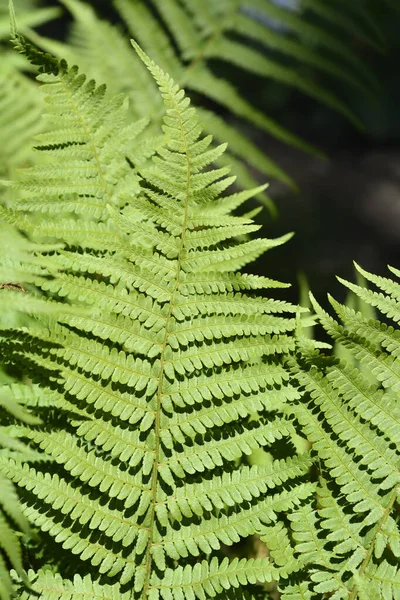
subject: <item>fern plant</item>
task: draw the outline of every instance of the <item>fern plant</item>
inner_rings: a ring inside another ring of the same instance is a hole
[[[24,516],[40,539],[25,545],[27,578],[22,571],[17,542],[9,528],[1,542],[0,584],[6,600],[11,588],[5,566],[13,566],[17,598],[52,600],[112,600],[305,599],[396,600],[399,596],[399,537],[397,516],[399,491],[398,331],[331,301],[343,325],[331,318],[312,300],[316,314],[330,336],[356,358],[352,365],[319,354],[321,345],[300,332],[305,322],[298,307],[258,294],[284,285],[266,278],[239,273],[246,264],[288,239],[239,241],[240,237],[259,230],[249,216],[233,216],[233,211],[263,188],[228,194],[234,179],[227,168],[213,165],[225,152],[225,145],[213,146],[211,135],[204,136],[197,113],[179,86],[133,42],[136,52],[158,85],[165,107],[162,137],[154,134],[144,118],[133,122],[127,98],[108,92],[55,56],[43,52],[17,34],[12,20],[14,45],[42,72],[38,78],[46,100],[48,128],[36,138],[37,162],[8,184],[14,198],[0,216],[23,232],[14,260],[2,258],[2,275],[23,284],[26,293],[3,287],[0,302],[21,301],[18,307],[36,316],[27,323],[0,329],[2,361],[10,371],[24,372],[25,382],[3,386],[0,397],[22,404],[40,420],[24,424],[1,418],[12,444],[26,443],[28,450],[0,452],[0,475],[17,486]],[[362,272],[381,292],[347,284],[359,297],[398,322],[399,284]],[[241,553],[248,540],[254,555]],[[265,460],[253,458],[256,450],[264,452]],[[368,370],[377,378],[373,384],[365,375]]]
[[[312,303],[321,324],[334,341],[343,346],[358,367],[350,362],[321,356],[309,339],[299,336],[297,360],[292,362],[293,372],[304,392],[301,402],[292,409],[317,458],[319,487],[314,501],[289,517],[302,569],[298,582],[287,589],[283,598],[326,598],[371,600],[378,598],[393,600],[400,594],[400,535],[398,519],[400,482],[400,408],[399,403],[400,381],[400,335],[397,329],[330,299],[340,322],[328,315],[312,297]],[[378,292],[343,281],[356,297],[378,310],[397,324],[400,319],[399,305],[400,287],[396,281],[370,274],[357,266],[358,272],[378,288]],[[399,270],[391,269],[396,276],[400,276]]]
[[[1,491],[0,502],[0,600],[10,600],[13,589],[8,564],[12,567],[25,583],[28,583],[22,562],[20,543],[15,528],[16,526],[27,535],[32,534],[28,520],[22,511],[17,494],[10,480],[0,473],[0,487]],[[35,453],[31,451],[13,435],[11,422],[7,424],[7,420],[11,421],[10,416],[23,421],[28,424],[35,425],[41,421],[21,408],[21,404],[17,402],[13,393],[13,387],[1,385],[0,390],[0,454],[2,458],[13,457],[19,460],[27,460],[36,458]]]
[[[286,239],[237,242],[234,237],[259,229],[249,218],[231,216],[231,211],[260,190],[219,197],[233,181],[226,168],[213,170],[212,163],[226,147],[211,148],[211,136],[202,137],[197,115],[178,86],[136,46],[137,52],[159,84],[167,108],[164,120],[165,143],[149,168],[142,168],[136,159],[134,133],[143,128],[143,122],[125,127],[126,103],[120,98],[108,99],[100,88],[65,63],[42,53],[16,36],[16,45],[44,72],[40,77],[54,129],[40,136],[37,148],[48,154],[48,162],[24,171],[17,185],[20,198],[7,218],[30,233],[28,213],[55,211],[62,201],[65,212],[87,217],[36,221],[31,233],[38,237],[62,240],[68,247],[53,252],[50,259],[60,272],[35,284],[53,297],[49,306],[58,306],[58,317],[44,320],[43,325],[11,331],[3,337],[4,352],[11,364],[17,362],[40,386],[44,426],[24,428],[20,433],[55,462],[53,466],[29,465],[13,457],[1,460],[1,470],[20,487],[26,516],[45,534],[48,548],[58,545],[52,570],[46,560],[31,581],[33,589],[45,597],[135,597],[139,598],[217,596],[248,584],[276,580],[291,567],[267,558],[240,560],[228,549],[244,537],[264,533],[274,539],[279,515],[287,514],[313,493],[314,485],[302,479],[311,464],[308,454],[275,461],[267,468],[246,466],[245,458],[254,450],[291,435],[293,425],[281,408],[297,395],[281,359],[295,346],[288,334],[296,324],[288,315],[297,309],[284,302],[253,297],[253,290],[282,285],[269,279],[236,273],[242,266]],[[72,314],[54,299],[65,297],[74,304],[83,302],[90,306],[85,315]],[[20,589],[20,598],[34,596]]]
[[[369,9],[362,1],[351,7],[342,2],[339,10],[333,2],[310,0],[302,2],[297,12],[268,0],[223,0],[216,2],[212,0],[115,0],[113,4],[128,31],[151,57],[183,87],[188,90],[196,103],[201,121],[207,133],[212,133],[217,140],[229,143],[229,150],[217,159],[220,166],[234,166],[238,185],[246,189],[257,185],[253,170],[294,186],[293,182],[274,160],[264,154],[245,132],[249,127],[264,131],[283,142],[313,153],[317,150],[266,114],[237,89],[229,76],[231,67],[243,73],[252,88],[262,84],[263,79],[274,81],[307,94],[342,114],[359,127],[360,121],[334,91],[337,82],[356,89],[364,95],[372,95],[377,86],[374,79],[352,50],[343,43],[342,37],[355,34],[366,43],[382,49],[382,36],[370,17]],[[162,104],[152,79],[138,58],[132,57],[128,43],[114,25],[99,18],[91,6],[79,0],[59,0],[75,17],[68,44],[41,37],[31,31],[30,37],[43,48],[73,64],[78,64],[90,77],[103,82],[115,93],[127,93],[130,97],[132,118],[150,117],[157,132],[163,112]],[[264,190],[256,198],[274,212],[274,206]],[[309,71],[320,73],[321,84]],[[107,54],[103,53],[103,41],[107,39]]]

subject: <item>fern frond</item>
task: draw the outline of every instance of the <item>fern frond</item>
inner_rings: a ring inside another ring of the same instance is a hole
[[[275,461],[266,467],[256,466],[248,467],[205,480],[201,483],[187,484],[177,489],[175,497],[167,499],[166,504],[171,516],[178,521],[182,521],[184,517],[201,516],[206,512],[211,512],[214,507],[220,510],[227,506],[233,507],[257,498],[262,494],[266,494],[267,490],[280,486],[283,482],[306,473],[311,465],[310,456],[302,456],[291,459]]]
[[[399,403],[400,377],[397,338],[398,331],[374,319],[368,319],[360,312],[329,299],[342,323],[338,322],[322,309],[311,296],[313,307],[320,322],[335,342],[344,346],[352,359],[349,365],[343,361],[326,359],[324,365],[317,353],[299,339],[299,353],[297,363],[293,363],[293,372],[307,396],[293,410],[320,461],[318,501],[318,508],[301,509],[293,524],[294,534],[300,544],[296,547],[303,555],[308,566],[303,574],[304,581],[310,578],[313,583],[308,589],[317,594],[330,593],[339,598],[372,598],[372,594],[390,599],[396,598],[397,570],[393,567],[400,555],[400,533],[396,516],[400,482],[399,457]],[[397,283],[388,279],[374,276],[360,269],[361,273],[385,293],[378,293],[353,284],[345,283],[358,297],[388,314],[387,306],[396,302]],[[324,529],[324,542],[317,532]],[[306,533],[305,524],[308,520],[309,526]]]
[[[118,207],[123,205],[126,192],[134,193],[138,191],[138,175],[132,167],[130,149],[133,141],[143,129],[145,122],[126,125],[127,103],[123,96],[114,97],[111,101],[105,97],[106,86],[95,86],[94,81],[86,81],[86,77],[80,75],[77,68],[68,69],[65,62],[51,59],[33,47],[24,46],[25,42],[15,37],[16,46],[31,54],[36,62],[43,63],[48,71],[39,76],[46,94],[47,120],[56,125],[51,132],[38,135],[36,149],[49,158],[42,164],[23,170],[17,188],[24,189],[24,201],[17,204],[17,209],[27,211],[56,211],[51,205],[56,206],[61,213],[84,213],[102,222],[108,219],[107,205]],[[126,157],[126,161],[115,162],[114,158],[117,142],[120,153]],[[88,227],[90,236],[90,221],[78,225],[77,240],[85,236],[79,227]],[[60,224],[62,231],[73,229],[73,219]],[[65,202],[65,209],[59,202],[61,195]],[[116,141],[116,130],[123,132]],[[49,228],[57,228],[50,223]]]
[[[220,598],[222,594],[226,597],[227,590],[237,588],[241,589],[249,583],[253,584],[257,582],[269,582],[278,575],[278,570],[271,565],[268,559],[242,559],[234,558],[231,562],[227,559],[220,561],[214,557],[209,563],[205,561],[199,562],[193,566],[187,565],[184,569],[180,566],[176,569],[167,569],[165,578],[161,581],[154,577],[153,584],[155,589],[160,593],[161,597],[169,600],[175,598],[184,598],[190,600],[197,598]],[[238,596],[246,600],[252,600],[254,597],[240,591]]]
[[[189,555],[198,556],[202,553],[210,553],[214,550],[219,550],[222,543],[229,545],[239,542],[241,538],[247,537],[256,529],[262,534],[264,530],[264,526],[274,520],[277,507],[281,510],[288,511],[298,504],[304,499],[309,497],[313,489],[313,484],[304,484],[304,488],[299,487],[295,490],[282,492],[281,494],[272,495],[252,506],[242,506],[238,511],[231,511],[228,515],[214,516],[203,520],[199,525],[181,526],[179,533],[172,529],[164,536],[161,546],[166,555],[176,560],[184,559]],[[154,559],[157,567],[162,569],[165,564],[159,563],[157,559],[162,557],[164,553],[158,558],[154,549]]]
[[[42,185],[44,194],[71,207],[72,193],[66,179],[71,170],[77,169],[76,187],[83,188],[82,202],[89,193],[103,208],[81,223],[73,220],[69,231],[66,220],[50,220],[43,211],[37,236],[56,237],[70,246],[51,252],[57,272],[37,284],[58,308],[58,316],[33,327],[8,332],[4,343],[10,364],[15,361],[43,387],[46,424],[21,428],[21,433],[55,468],[27,465],[13,456],[1,461],[2,471],[23,489],[24,514],[59,546],[60,556],[77,558],[80,573],[98,570],[96,582],[87,579],[87,589],[100,594],[113,577],[113,594],[128,589],[144,600],[169,595],[176,562],[205,599],[227,590],[285,576],[294,569],[265,561],[224,560],[221,547],[263,532],[278,543],[271,525],[313,496],[316,487],[303,481],[311,463],[308,455],[273,461],[268,468],[246,466],[246,458],[254,451],[291,438],[296,432],[291,418],[282,414],[287,404],[299,399],[282,359],[295,348],[288,334],[295,328],[294,307],[286,302],[252,297],[246,291],[283,285],[268,279],[234,272],[248,261],[288,239],[240,241],[235,236],[257,229],[249,217],[235,217],[230,213],[249,193],[228,197],[220,208],[219,196],[233,181],[228,169],[212,166],[226,147],[213,147],[210,136],[203,137],[200,122],[183,91],[135,45],[136,51],[158,83],[166,106],[164,141],[151,165],[125,171],[130,153],[120,99],[107,102],[94,84],[89,84],[65,63],[39,53],[45,73],[43,90],[50,95],[54,123],[44,139],[50,162],[21,176],[16,221],[31,231],[31,198]],[[59,562],[61,579],[53,596],[63,598],[71,589],[72,573]],[[191,562],[195,555],[203,563],[201,581]],[[111,234],[106,243],[89,232],[107,232],[109,222]],[[40,590],[49,575],[40,574],[34,588]],[[173,598],[187,589],[175,580]],[[70,312],[64,298],[75,308],[85,307],[84,314]],[[94,167],[94,179],[87,174],[87,166]],[[58,168],[60,150],[66,161]],[[35,61],[37,50],[27,47]],[[123,141],[117,147],[111,138]],[[92,178],[99,188],[95,195]],[[70,97],[77,103],[72,111]]]
[[[75,18],[69,44],[41,36],[32,30],[28,32],[29,38],[36,44],[55,56],[62,57],[70,64],[77,64],[94,80],[104,82],[113,96],[122,93],[129,97],[129,111],[134,118],[138,119],[152,115],[160,115],[162,110],[162,103],[153,79],[138,57],[132,54],[131,47],[128,40],[121,36],[120,31],[105,20],[99,19],[92,7],[77,0],[64,0],[62,2]],[[103,50],[104,39],[107,39],[109,52],[104,57]],[[126,82],[121,86],[122,81]]]
[[[33,588],[35,592],[43,597],[48,594],[50,589],[53,600],[84,600],[88,598],[96,600],[129,600],[131,593],[116,592],[115,586],[107,584],[101,585],[95,581],[88,575],[83,577],[78,574],[75,575],[72,580],[63,579],[60,575],[49,570],[43,570],[36,573],[29,571],[28,576],[32,579],[36,579]],[[21,588],[20,593],[21,600],[27,600],[32,598],[32,594]]]

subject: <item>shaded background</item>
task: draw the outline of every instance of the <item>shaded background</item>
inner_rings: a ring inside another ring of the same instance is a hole
[[[283,297],[297,303],[299,296],[297,277],[300,272],[305,272],[313,294],[325,306],[327,289],[339,300],[344,300],[346,290],[336,281],[335,274],[354,281],[353,259],[366,269],[386,276],[386,265],[399,266],[400,246],[400,77],[398,73],[400,58],[400,11],[387,5],[381,0],[371,0],[371,6],[386,43],[382,52],[370,47],[355,35],[351,42],[354,51],[376,76],[379,86],[373,100],[336,83],[335,92],[346,101],[365,126],[364,130],[358,130],[343,117],[306,96],[278,83],[255,78],[234,67],[228,67],[240,92],[269,115],[324,152],[325,160],[309,155],[280,143],[263,133],[248,129],[247,134],[291,176],[299,188],[298,192],[291,191],[283,184],[272,181],[268,193],[277,205],[279,216],[274,221],[265,209],[258,220],[264,224],[263,236],[274,237],[293,230],[296,235],[290,242],[259,259],[249,270],[292,283],[292,290],[283,292]],[[42,34],[64,40],[71,20],[67,15],[41,28]],[[91,0],[92,4],[101,15],[115,23],[117,18],[108,0]],[[273,0],[279,4],[296,7],[297,0]],[[57,5],[56,0],[44,0],[43,5]]]
[[[353,259],[366,269],[387,276],[387,263],[398,267],[400,255],[400,77],[399,73],[400,51],[400,13],[385,6],[378,0],[374,3],[377,21],[382,29],[386,44],[385,53],[379,53],[368,48],[355,37],[353,41],[354,49],[375,75],[379,83],[379,91],[373,102],[357,93],[350,96],[348,89],[343,92],[353,110],[365,124],[364,131],[358,131],[341,116],[302,95],[292,91],[275,110],[284,124],[325,152],[328,160],[318,159],[263,138],[260,143],[269,145],[269,151],[295,180],[300,189],[299,194],[289,194],[281,184],[271,184],[270,193],[279,208],[280,219],[267,230],[280,234],[288,230],[297,232],[295,238],[285,247],[279,248],[281,264],[277,265],[271,255],[266,258],[269,272],[288,281],[294,282],[295,271],[302,270],[306,273],[313,292],[324,304],[327,290],[339,299],[344,300],[345,290],[335,280],[335,274],[354,280]]]

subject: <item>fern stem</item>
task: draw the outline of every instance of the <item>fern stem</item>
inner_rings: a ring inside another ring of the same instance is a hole
[[[146,577],[143,590],[143,599],[147,598],[150,582],[152,560],[151,547],[153,543],[153,539],[155,516],[155,509],[157,498],[158,472],[158,468],[160,452],[160,444],[161,438],[160,434],[161,428],[160,422],[161,400],[163,392],[164,370],[164,357],[169,335],[168,324],[173,317],[174,301],[177,292],[179,288],[182,263],[181,257],[185,242],[185,238],[187,227],[190,184],[191,172],[191,164],[188,146],[184,131],[181,115],[176,105],[180,125],[182,141],[184,145],[187,162],[186,177],[186,189],[185,204],[183,217],[182,232],[177,259],[177,270],[176,274],[175,287],[171,294],[169,310],[165,324],[165,333],[162,345],[160,360],[161,365],[159,383],[157,393],[155,420],[155,456],[152,477],[152,498],[150,522],[149,526],[150,536],[147,547],[145,561]]]

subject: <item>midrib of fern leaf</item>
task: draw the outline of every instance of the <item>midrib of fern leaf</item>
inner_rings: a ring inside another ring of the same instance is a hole
[[[11,357],[42,385],[54,414],[43,428],[24,428],[24,435],[58,464],[56,469],[33,468],[10,458],[1,467],[24,490],[25,514],[60,545],[59,570],[65,580],[60,589],[55,577],[57,599],[68,593],[73,575],[68,567],[72,554],[81,574],[95,569],[99,576],[86,584],[95,593],[97,582],[107,598],[109,579],[116,594],[128,590],[142,600],[170,597],[171,576],[175,578],[177,557],[186,581],[174,580],[174,596],[185,594],[187,578],[205,598],[258,581],[270,581],[288,572],[270,559],[229,561],[221,554],[221,546],[232,546],[238,539],[266,531],[274,538],[269,526],[283,513],[291,512],[314,492],[314,484],[301,482],[309,467],[309,456],[273,462],[273,472],[239,463],[254,450],[291,437],[295,431],[292,421],[282,413],[286,404],[298,398],[281,360],[294,346],[286,334],[295,327],[295,321],[283,315],[297,312],[294,306],[265,299],[265,307],[251,317],[253,298],[244,291],[280,285],[273,281],[234,272],[255,257],[285,240],[239,243],[231,236],[252,225],[249,220],[229,215],[229,202],[240,205],[250,194],[234,196],[225,203],[226,224],[219,226],[218,196],[232,181],[226,170],[208,169],[223,148],[211,151],[211,138],[202,138],[199,122],[182,90],[135,46],[160,87],[167,110],[164,125],[166,141],[152,167],[139,169],[141,192],[136,205],[134,193],[121,204],[106,207],[120,236],[114,236],[101,252],[96,238],[82,239],[82,248],[56,252],[52,258],[62,272],[40,284],[43,290],[73,303],[89,305],[84,315],[70,315],[60,305],[58,323],[49,321],[45,330],[12,331],[6,345]],[[62,63],[66,85],[76,89],[75,71]],[[227,290],[234,305],[236,294],[244,314],[224,307]],[[40,573],[34,587],[46,597],[46,574]],[[31,186],[22,177],[20,211]],[[40,54],[39,58],[58,72],[57,62]],[[191,390],[201,379],[203,390],[193,399]],[[117,166],[125,160],[124,149],[113,157]],[[52,173],[39,169],[45,187]],[[192,557],[199,557],[200,571],[191,568]],[[201,496],[202,480],[208,481],[203,490],[203,507],[196,499]],[[210,547],[219,555],[209,562]],[[228,497],[221,487],[221,480],[230,490]],[[52,231],[45,218],[42,230]],[[168,502],[177,489],[176,502]],[[45,89],[52,95],[52,83]]]

